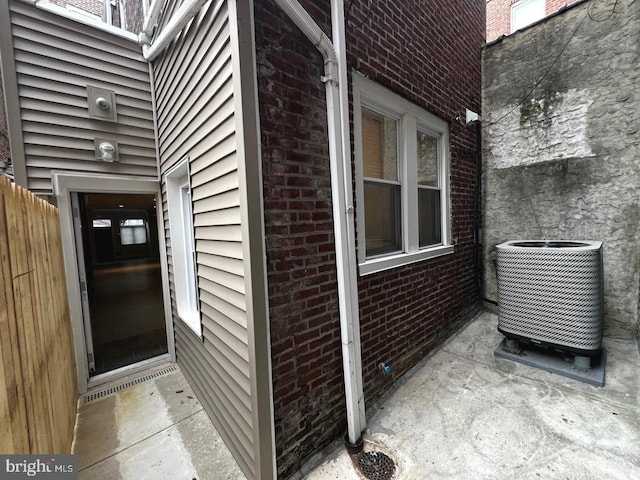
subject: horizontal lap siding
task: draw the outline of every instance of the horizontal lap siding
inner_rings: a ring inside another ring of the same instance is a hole
[[[10,6],[16,69],[28,181],[29,188],[37,193],[51,193],[51,170],[157,177],[157,170],[152,107],[148,66],[141,54],[141,48],[135,43],[38,9],[15,0]],[[110,89],[116,92],[117,123],[89,119],[86,85]],[[119,163],[106,163],[95,159],[94,141],[95,137],[113,139],[118,143]]]
[[[217,12],[214,3],[202,11],[154,65],[154,73],[158,118],[158,138],[162,173],[188,155],[189,159],[193,205],[199,297],[204,339],[197,338],[176,315],[174,287],[170,281],[175,322],[177,359],[212,420],[247,476],[253,479],[255,470],[251,392],[251,383],[246,287],[241,220],[236,130],[229,18],[226,4]],[[166,213],[166,188],[163,184],[163,207]],[[168,220],[165,225],[167,241],[170,246]],[[174,262],[169,254],[170,273]]]

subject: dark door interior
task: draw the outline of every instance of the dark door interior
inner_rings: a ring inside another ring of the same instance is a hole
[[[96,194],[78,193],[86,271],[90,318],[94,354],[95,368],[90,375],[96,375],[167,353],[167,345],[155,204],[155,196],[143,194]]]

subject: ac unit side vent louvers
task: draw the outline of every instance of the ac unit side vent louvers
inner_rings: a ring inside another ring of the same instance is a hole
[[[575,353],[590,354],[597,352],[601,346],[603,322],[603,275],[601,242],[547,241],[510,241],[497,246],[497,274],[499,319],[498,330],[506,336],[548,345]]]

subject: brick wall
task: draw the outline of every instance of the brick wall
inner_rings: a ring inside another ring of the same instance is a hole
[[[516,2],[513,0],[487,0],[486,7],[486,41],[489,42],[493,41],[501,35],[509,35],[511,27],[510,20],[510,14],[511,4]]]
[[[335,263],[324,85],[319,81],[324,69],[320,54],[271,1],[255,0],[258,77],[263,162],[268,279],[271,323],[276,441],[279,476],[285,478],[297,470],[307,458],[343,433],[346,428]],[[478,299],[474,239],[476,164],[476,131],[453,120],[480,99],[480,56],[484,35],[484,0],[418,0],[369,2],[365,0],[353,4],[347,30],[349,66],[450,122],[452,231],[456,254],[359,278],[363,350],[363,370],[367,405],[375,401],[388,389],[393,381],[444,340],[476,312]],[[329,0],[302,1],[326,32],[330,32]],[[376,367],[381,360],[392,366],[392,375],[384,377]]]
[[[338,310],[329,164],[328,158],[327,121],[324,84],[319,80],[323,72],[323,60],[315,48],[270,0],[256,0],[255,5],[258,77],[262,145],[267,259],[272,345],[276,444],[279,474],[284,478],[297,469],[301,461],[339,434],[344,427],[345,411]]]
[[[124,27],[126,31],[132,32],[137,34],[142,31],[144,20],[144,14],[141,0],[124,0],[123,5],[125,23]]]
[[[476,311],[477,287],[474,266],[474,222],[476,171],[476,131],[455,121],[456,116],[464,114],[465,108],[473,109],[473,99],[479,103],[481,78],[480,70],[481,46],[484,40],[485,1],[430,1],[408,0],[404,2],[381,2],[371,9],[366,9],[366,2],[355,2],[350,15],[347,36],[349,66],[447,121],[450,129],[452,233],[456,254],[363,277],[359,281],[360,313],[365,400],[369,406],[388,388],[389,384],[445,339]],[[377,367],[381,361],[391,366],[392,375],[385,378]],[[389,36],[387,32],[398,32],[396,37]]]
[[[486,28],[486,41],[490,42],[502,35],[509,35],[511,32],[511,5],[516,3],[522,0],[486,0],[487,17]],[[545,14],[549,15],[556,12],[565,5],[570,5],[582,0],[546,0],[545,5]]]

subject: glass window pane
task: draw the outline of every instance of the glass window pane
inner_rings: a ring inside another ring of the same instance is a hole
[[[442,244],[441,233],[441,219],[440,190],[427,189],[423,188],[418,188],[418,195],[419,232],[419,246],[422,247],[430,245]]]
[[[144,227],[133,227],[133,239],[135,244],[143,244],[147,243],[147,235],[146,228]]]
[[[121,245],[130,245],[134,244],[134,235],[131,227],[124,227],[120,229],[120,239]]]
[[[396,181],[398,180],[398,154],[397,131],[397,122],[392,119],[363,108],[362,111],[362,133],[364,177],[375,178]]]
[[[111,219],[104,219],[100,218],[102,219],[93,219],[92,224],[93,228],[110,228],[111,226]]]
[[[376,255],[393,252],[401,251],[401,242],[400,227],[401,223],[400,210],[400,186],[380,184],[365,182],[364,189],[366,245],[366,256]]]
[[[519,29],[531,24],[544,17],[545,15],[545,0],[524,0],[512,5],[511,10],[511,31],[512,33]]]
[[[147,243],[147,234],[145,226],[136,226],[134,227],[121,227],[120,232],[120,240],[122,245],[136,245],[143,244]]]
[[[135,218],[133,219],[125,219],[120,221],[120,225],[123,226],[144,226],[145,224],[145,219]]]
[[[418,185],[438,186],[438,154],[437,149],[438,143],[437,138],[419,131],[417,133],[417,165]]]

